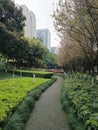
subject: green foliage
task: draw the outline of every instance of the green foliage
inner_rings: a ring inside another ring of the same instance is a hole
[[[17,130],[21,130],[23,126],[22,120],[18,113],[15,113],[14,115],[7,125],[5,129],[6,130],[13,130],[11,129]]]
[[[22,76],[28,76],[33,77],[33,75],[34,73],[36,77],[45,78],[50,78],[53,74],[53,72],[40,71],[36,71],[26,70],[16,70],[13,72],[17,75],[20,75],[22,72]],[[12,73],[12,70],[7,71],[10,73]]]
[[[13,78],[13,75],[12,74],[4,73],[0,73],[0,80],[11,79]],[[20,76],[16,75],[15,76],[16,79],[17,77],[20,78]]]
[[[41,74],[53,74],[53,72],[41,71],[42,70],[38,71],[26,70],[15,70],[18,72],[25,72],[29,73],[32,72],[30,73]]]
[[[77,116],[78,120],[80,120],[86,128],[87,129],[94,129],[94,130],[98,129],[98,100],[97,102],[98,98],[98,93],[97,95],[98,91],[97,82],[96,80],[93,86],[90,80],[85,80],[81,79],[83,80],[71,78],[70,79],[66,79],[64,85],[63,100],[62,102],[65,103],[65,100],[67,100],[69,104],[72,108],[74,112],[71,113],[73,113]],[[64,109],[66,109],[66,104],[64,105],[63,103]]]
[[[65,79],[65,77],[64,73],[58,73],[57,75]]]
[[[36,38],[35,38],[31,40],[29,39],[28,41],[29,45],[28,58],[28,64],[31,66],[37,67],[41,67],[41,63],[42,65],[41,61],[43,57],[45,50],[45,48],[42,43],[41,40],[40,40]]]
[[[0,0],[0,12],[1,10],[0,19],[0,41],[1,45],[0,46],[0,53],[1,53],[6,57],[10,57],[13,50],[14,49],[15,49],[17,44],[15,43],[18,41],[18,37],[22,36],[23,34],[23,26],[25,25],[24,22],[25,18],[22,14],[22,10],[17,8],[17,6],[16,8],[14,2],[10,1],[12,0]]]
[[[0,0],[0,8],[1,12],[0,17],[0,23],[3,23],[5,25],[6,29],[11,31],[12,32],[18,32],[18,33],[22,31],[23,29],[24,24],[25,26],[24,22],[25,18],[22,13],[22,10],[17,8],[12,0]]]
[[[44,68],[57,68],[58,67],[56,59],[57,58],[55,54],[51,53],[50,53],[48,49],[46,49],[44,54],[43,57],[43,64]]]
[[[0,62],[0,70],[4,69],[5,65],[4,63]]]
[[[86,130],[82,124],[77,118],[76,113],[75,115],[76,111],[72,106],[71,106],[67,96],[66,93],[65,87],[63,86],[61,90],[61,99],[60,99],[62,104],[63,110],[68,113],[68,118],[69,124],[71,128],[71,130]]]
[[[34,66],[33,67],[39,68],[43,67],[48,66],[48,68],[53,68],[54,65],[57,65],[54,57],[55,57],[54,55],[49,52],[47,50],[43,45],[41,41],[42,40],[40,40],[36,38],[31,39],[24,37],[23,30],[24,25],[25,21],[25,18],[22,13],[22,10],[17,8],[12,0],[1,0],[0,3],[0,39],[0,56],[3,55],[6,59],[10,59],[13,60],[13,65],[14,65],[18,68],[21,66],[30,68],[30,67]],[[47,53],[45,52],[47,51]]]
[[[29,117],[31,112],[32,112],[32,110],[34,107],[35,102],[39,97],[43,91],[44,90],[48,88],[56,79],[55,75],[54,77],[53,75],[52,79],[43,84],[35,89],[29,92],[27,96],[22,102],[22,103],[19,104],[15,112],[12,116],[13,117],[8,118],[4,126],[4,130],[13,130],[11,129],[16,130],[21,130],[25,128],[25,125]]]
[[[0,81],[0,103],[2,107],[0,107],[0,121],[2,121],[6,116],[7,118],[7,115],[9,112],[10,111],[27,95],[27,93],[33,89],[34,89],[41,84],[44,83],[50,79],[36,78],[36,82],[35,80],[34,82],[32,78],[24,78],[16,77],[18,78],[2,79]]]
[[[4,43],[6,44],[2,44],[2,46],[1,51],[4,56],[10,59],[12,59],[11,62],[12,60],[11,64],[12,62],[18,69],[21,65],[23,67],[27,67],[29,68],[33,66],[34,67],[41,67],[42,63],[42,59],[45,51],[45,47],[42,44],[40,40],[36,39],[35,38],[31,40],[31,39],[23,37],[17,38],[15,34],[13,32],[11,36],[10,35],[11,39],[7,38],[9,37],[9,33],[7,31],[5,37],[4,35],[4,40],[6,40],[8,41]]]

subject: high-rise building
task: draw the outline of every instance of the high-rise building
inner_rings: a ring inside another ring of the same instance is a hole
[[[18,8],[21,7],[23,12],[23,15],[26,17],[24,30],[25,34],[25,36],[30,38],[31,39],[35,37],[36,37],[36,19],[34,14],[31,10],[30,12],[26,5],[20,5],[22,6],[16,5]]]
[[[57,49],[59,48],[55,47],[51,47],[51,52],[55,54],[57,54]]]
[[[47,29],[38,29],[37,32],[37,38],[41,39],[45,47],[50,50],[50,38],[51,40],[50,35],[50,31]]]

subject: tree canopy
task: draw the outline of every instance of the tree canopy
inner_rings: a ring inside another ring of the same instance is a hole
[[[2,56],[6,59],[4,60],[9,60],[13,61],[13,65],[14,64],[18,67],[22,66],[31,67],[44,67],[44,65],[48,66],[45,68],[49,68],[50,65],[51,67],[56,64],[54,56],[43,46],[42,41],[36,38],[30,39],[24,36],[24,32],[25,20],[26,19],[24,15],[22,14],[22,10],[21,8],[17,8],[12,0],[0,0],[0,57]]]
[[[16,32],[18,34],[22,32],[23,32],[23,28],[25,24],[25,17],[23,16],[21,8],[19,9],[15,6],[14,2],[13,2],[10,0],[0,0],[0,13],[1,11],[0,16],[0,23],[1,23],[5,26],[6,30],[8,30],[15,33]]]
[[[25,18],[22,13],[22,10],[17,8],[17,6],[16,8],[14,2],[10,1],[12,0],[0,0],[0,53],[6,57],[9,57],[9,54],[12,49],[13,51],[13,48],[18,44],[16,44],[18,41],[18,37],[24,36],[23,35],[23,28],[25,24]]]
[[[96,47],[98,51],[98,25],[97,27],[98,21],[98,2],[97,0],[91,1],[93,0],[70,0],[72,1],[68,0],[62,1],[64,0],[59,0],[57,8],[55,9],[53,15],[54,21],[54,25],[58,35],[60,37],[61,41],[61,47],[62,49],[64,45],[62,44],[68,44],[66,43],[70,40],[71,41],[70,44],[74,45],[74,43],[77,45],[79,50],[77,53],[80,60],[80,63],[82,63],[82,68],[83,66],[85,70],[85,63],[89,68],[90,65],[90,71],[92,68],[92,72],[95,64],[95,61],[98,61],[98,52],[96,51],[95,50]],[[81,59],[81,53],[79,55],[79,52],[83,52],[82,53],[84,58]],[[69,63],[69,65],[72,64],[73,60]],[[62,51],[67,51],[66,49]],[[70,60],[72,59],[70,56]],[[98,66],[98,62],[96,65]],[[73,55],[72,56],[73,58]],[[66,65],[66,62],[65,63]],[[88,65],[89,63],[89,66]]]

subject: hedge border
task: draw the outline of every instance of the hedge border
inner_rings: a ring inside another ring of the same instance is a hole
[[[14,73],[16,75],[21,75],[21,73],[23,77],[24,76],[33,77],[33,73],[37,76],[35,77],[46,78],[51,78],[52,75],[53,77],[53,73],[48,74],[50,73],[46,74],[44,74],[33,72],[24,72],[23,70],[23,72],[15,70]],[[8,70],[8,73],[13,74],[13,70]]]
[[[75,113],[76,111],[75,110],[68,101],[67,95],[65,91],[65,87],[63,84],[61,91],[61,96],[60,100],[62,105],[62,110],[63,108],[64,112],[69,113],[67,114],[68,116],[68,121],[71,128],[71,130],[86,130],[86,129],[83,124],[79,121]]]

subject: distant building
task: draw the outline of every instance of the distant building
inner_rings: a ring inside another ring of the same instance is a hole
[[[50,38],[51,40],[50,35],[50,31],[47,29],[38,29],[37,32],[37,38],[41,39],[44,45],[47,49],[49,49],[50,52]]]
[[[55,54],[57,54],[57,47],[51,47],[50,51]]]
[[[24,30],[25,34],[25,36],[30,38],[31,39],[35,37],[36,37],[36,19],[34,14],[31,10],[30,12],[26,5],[23,5],[19,6],[21,5],[16,5],[18,8],[21,7],[23,11],[23,14],[26,18]]]

